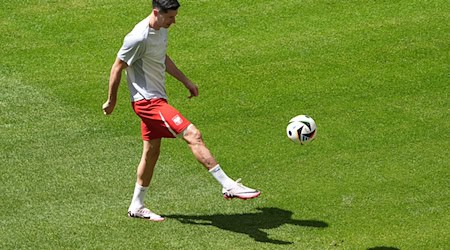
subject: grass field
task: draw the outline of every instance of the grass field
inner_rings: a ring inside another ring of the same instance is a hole
[[[4,0],[0,5],[0,249],[369,249],[449,249],[450,223],[449,197],[450,105],[450,4],[448,0],[261,0],[249,1],[183,0],[176,25],[171,28],[168,52],[177,64],[200,87],[200,96],[189,101],[187,89],[170,77],[167,83],[170,101],[201,130],[208,146],[230,176],[234,178],[242,177],[244,184],[263,190],[260,198],[247,201],[227,201],[222,198],[218,184],[196,161],[182,140],[166,140],[147,199],[150,208],[168,218],[161,224],[127,218],[126,214],[134,185],[135,173],[142,147],[138,119],[131,110],[125,81],[120,87],[119,102],[112,116],[104,117],[100,107],[106,99],[109,71],[126,33],[139,21],[150,13],[150,1],[86,0]],[[286,122],[297,114],[310,114],[318,124],[318,139],[306,146],[293,145],[285,135]]]

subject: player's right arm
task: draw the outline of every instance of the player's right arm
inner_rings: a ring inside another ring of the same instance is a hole
[[[108,99],[102,106],[103,112],[106,116],[112,113],[116,104],[117,100],[118,87],[119,87],[121,79],[123,69],[127,68],[129,66],[125,62],[118,58],[116,58],[116,60],[113,65],[111,69],[109,82]]]

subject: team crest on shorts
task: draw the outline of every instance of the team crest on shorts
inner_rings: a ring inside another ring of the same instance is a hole
[[[179,125],[183,123],[183,122],[182,118],[178,115],[177,115],[173,117],[172,120],[176,125]]]

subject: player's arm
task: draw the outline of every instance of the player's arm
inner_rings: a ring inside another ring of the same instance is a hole
[[[102,108],[105,115],[108,115],[112,113],[116,104],[117,100],[118,87],[119,87],[121,79],[121,77],[123,69],[127,68],[128,66],[126,63],[118,58],[116,58],[116,60],[113,65],[111,69],[109,82],[108,99],[103,105]]]
[[[195,96],[198,96],[198,87],[192,82],[179,70],[175,64],[167,54],[166,57],[165,62],[166,68],[166,72],[168,73],[179,81],[184,84],[185,87],[189,90],[191,95],[187,98],[191,98]]]

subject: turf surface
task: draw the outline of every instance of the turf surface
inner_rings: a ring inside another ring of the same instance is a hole
[[[247,201],[227,201],[222,198],[218,184],[195,160],[182,140],[166,140],[147,201],[149,208],[168,217],[164,224],[126,218],[141,149],[138,120],[131,110],[125,82],[120,87],[119,102],[112,116],[104,118],[100,108],[106,97],[109,71],[125,34],[139,21],[149,14],[150,1],[83,0],[29,1],[6,0],[0,3],[0,169],[0,249],[31,248],[172,249],[448,249],[449,223],[449,76],[450,34],[448,1],[317,0],[243,1],[182,1],[176,26],[171,27],[168,52],[177,64],[200,87],[200,97],[187,100],[188,92],[171,77],[167,82],[170,101],[203,132],[206,143],[227,172],[233,178],[242,177],[244,184],[263,190],[260,198]],[[285,135],[286,122],[297,114],[310,114],[318,124],[318,139],[306,146],[293,145]]]

